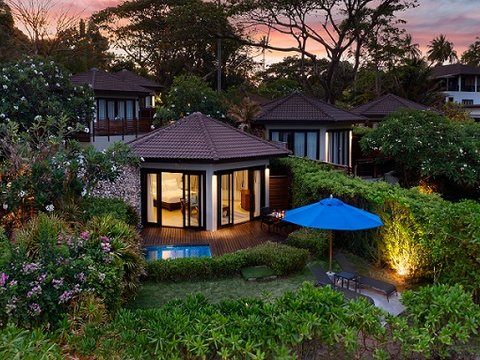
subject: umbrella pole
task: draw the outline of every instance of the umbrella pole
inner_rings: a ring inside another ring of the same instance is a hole
[[[329,271],[331,274],[332,270],[332,266],[333,252],[333,231],[329,231]]]

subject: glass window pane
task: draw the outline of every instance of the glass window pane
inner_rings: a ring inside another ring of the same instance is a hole
[[[318,156],[317,155],[319,146],[318,145],[318,139],[317,132],[308,132],[307,135],[307,156],[309,159],[318,160]]]
[[[280,141],[279,138],[280,140],[279,136],[279,132],[277,131],[272,131],[271,134],[271,140],[274,141]]]
[[[305,157],[305,133],[303,132],[295,132],[294,135],[294,155],[301,157]]]
[[[118,101],[117,104],[117,116],[119,120],[121,120],[125,119],[125,102],[123,101]]]
[[[105,120],[106,118],[106,100],[104,99],[99,99],[98,102],[98,120]]]
[[[108,101],[107,104],[108,108],[107,109],[107,113],[108,119],[113,120],[115,119],[115,102],[113,101]]]
[[[134,114],[134,110],[135,106],[134,105],[134,101],[132,100],[127,100],[126,103],[126,119],[131,120],[132,120],[135,118]]]
[[[157,213],[158,208],[157,197],[157,174],[153,174],[149,173],[147,176],[147,222],[153,223],[157,223],[157,218],[158,220]]]

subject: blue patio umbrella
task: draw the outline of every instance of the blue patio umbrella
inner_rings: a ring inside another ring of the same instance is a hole
[[[381,219],[376,215],[366,211],[347,204],[332,196],[315,203],[286,211],[283,220],[288,222],[307,227],[328,230],[346,230],[351,231],[375,228],[383,225]],[[332,272],[333,240],[333,233],[330,231],[330,252],[329,271]]]

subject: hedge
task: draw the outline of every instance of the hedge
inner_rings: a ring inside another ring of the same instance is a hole
[[[406,189],[383,182],[370,183],[358,178],[349,177],[340,172],[328,169],[312,161],[292,157],[278,160],[277,166],[288,170],[293,180],[292,195],[294,207],[305,205],[326,197],[331,194],[350,204],[378,214],[384,222],[384,226],[375,230],[336,233],[336,238],[350,246],[352,251],[386,265],[408,278],[419,278],[426,277],[448,284],[461,284],[480,301],[480,203],[469,200],[453,203],[445,200],[436,194],[425,194],[418,188]]]
[[[328,287],[318,288],[306,282],[297,292],[287,292],[280,298],[267,300],[251,299],[232,299],[213,304],[200,295],[191,296],[184,300],[171,301],[160,308],[144,310],[121,310],[113,321],[105,325],[85,325],[83,334],[67,332],[67,341],[69,349],[82,358],[103,359],[113,358],[126,359],[319,359],[433,359],[448,358],[463,359],[472,358],[475,351],[468,347],[471,341],[476,339],[480,323],[480,309],[460,287],[435,287],[422,289],[421,293],[409,293],[405,316],[400,317],[388,315],[381,309],[369,304],[363,299],[345,302],[342,294]],[[468,322],[462,317],[468,313]]]
[[[288,235],[287,240],[287,245],[294,246],[292,247],[307,249],[313,257],[314,256],[319,257],[325,254],[329,246],[329,240],[328,235],[325,231],[314,229],[305,228],[301,228],[301,229],[294,231]]]
[[[272,269],[278,276],[286,275],[300,271],[305,267],[308,257],[308,251],[289,246],[268,242],[255,247],[219,256],[212,257],[184,258],[165,260],[156,260],[147,262],[145,279],[151,281],[175,281],[220,278],[239,274],[242,268],[247,266],[266,265]]]

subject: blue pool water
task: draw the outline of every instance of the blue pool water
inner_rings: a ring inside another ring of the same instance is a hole
[[[145,256],[146,260],[171,259],[181,258],[188,257],[211,257],[211,253],[209,245],[169,245],[167,246],[147,246],[144,248]]]

